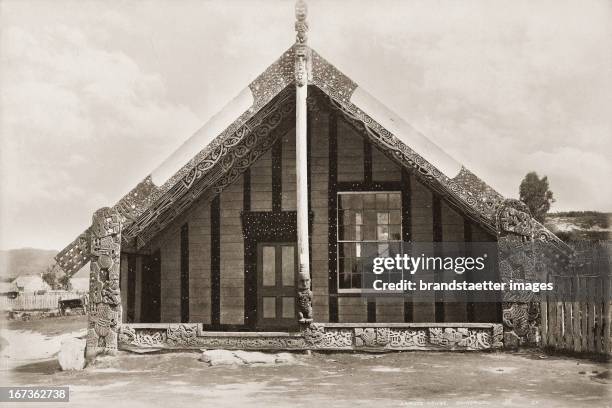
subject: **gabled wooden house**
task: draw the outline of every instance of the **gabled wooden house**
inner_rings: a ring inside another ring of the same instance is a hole
[[[540,241],[557,257],[566,249],[556,237],[531,217],[526,207],[516,200],[507,200],[306,45],[306,7],[299,1],[296,10],[296,42],[211,120],[114,206],[96,211],[91,226],[55,258],[69,274],[91,261],[88,355],[122,349],[242,348],[247,349],[354,349],[376,347],[386,349],[489,349],[526,340],[537,316],[531,295],[508,298],[501,292],[499,303],[439,302],[412,302],[404,298],[378,300],[362,295],[359,243],[496,241],[500,246],[499,266],[487,272],[492,280],[528,279],[534,267],[525,248]],[[359,221],[346,215],[359,213]],[[515,262],[518,252],[524,261]],[[512,249],[506,257],[502,248]]]

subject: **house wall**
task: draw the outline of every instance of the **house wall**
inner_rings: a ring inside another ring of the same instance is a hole
[[[451,242],[464,242],[464,219],[444,202],[441,202],[441,210],[442,234],[444,241]],[[444,321],[451,322],[462,322],[467,321],[467,305],[465,297],[454,293],[446,293],[443,305]],[[443,271],[442,281],[446,282],[450,282],[454,280],[458,281],[465,281],[465,275],[459,275],[452,271]]]
[[[225,189],[220,195],[220,313],[220,324],[240,325],[244,323],[244,242],[242,234],[241,219],[240,215],[243,203],[243,181],[241,176],[237,181]]]
[[[256,211],[272,211],[272,151],[269,150],[250,167],[250,184],[251,188],[250,195],[250,202],[251,210]]]
[[[433,201],[434,197],[431,191],[426,188],[414,175],[410,175],[410,185],[411,227],[412,242],[432,242],[434,229],[433,218]],[[432,298],[428,301],[420,301],[412,304],[412,320],[415,322],[430,322],[435,321],[435,299]],[[434,278],[433,274],[423,272],[420,279],[425,282],[433,282]]]
[[[321,113],[318,117],[309,119],[309,153],[310,163],[309,167],[310,185],[310,208],[314,215],[311,233],[311,274],[313,294],[313,313],[317,321],[324,322],[329,322],[329,265],[328,242],[329,229],[328,225],[329,207],[328,189],[329,173],[329,116]]]
[[[431,242],[435,240],[462,242],[468,236],[473,241],[494,239],[485,231],[470,223],[450,205],[438,197],[407,170],[402,168],[354,130],[338,113],[320,110],[309,116],[309,197],[311,221],[311,269],[314,317],[316,322],[433,322],[498,321],[499,313],[489,305],[469,305],[466,298],[454,298],[452,303],[439,303],[433,298],[418,302],[403,298],[369,299],[355,293],[338,293],[336,265],[336,208],[337,192],[372,189],[401,191],[403,199],[403,239],[415,242]],[[210,197],[201,199],[150,242],[145,251],[161,250],[161,322],[181,322],[181,257],[180,232],[183,225],[188,223],[189,269],[189,321],[203,323],[213,329],[246,328],[249,323],[249,298],[254,292],[249,290],[248,257],[241,216],[242,212],[260,212],[295,211],[296,202],[295,153],[295,133],[293,129],[280,137],[280,141],[254,163],[246,173],[219,194],[216,206]],[[140,297],[143,275],[139,256],[136,272],[136,297]],[[436,278],[447,280],[462,278],[453,273]],[[141,315],[140,300],[136,298],[136,322]],[[126,279],[122,279],[122,291],[126,292]],[[424,276],[420,278],[433,280],[435,276]]]
[[[135,281],[135,300],[129,299],[127,284],[128,279],[122,275],[128,271],[123,265],[126,255],[122,256],[122,274],[121,283],[122,302],[126,302],[123,308],[123,320],[126,321],[128,302],[134,302],[135,321],[140,323],[142,314],[141,307],[141,293],[143,282],[148,277],[143,272],[143,261],[147,255],[159,249],[161,257],[161,322],[181,322],[181,258],[180,235],[181,228],[186,222],[189,226],[189,322],[210,323],[211,315],[211,295],[210,250],[211,246],[210,221],[210,204],[208,200],[200,199],[194,203],[192,207],[179,217],[166,229],[159,234],[136,256]]]

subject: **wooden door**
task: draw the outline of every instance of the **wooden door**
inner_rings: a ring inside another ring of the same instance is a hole
[[[297,249],[295,243],[259,243],[258,248],[258,260],[257,264],[258,278],[257,327],[263,329],[280,329],[285,330],[297,327],[296,287],[297,283]]]

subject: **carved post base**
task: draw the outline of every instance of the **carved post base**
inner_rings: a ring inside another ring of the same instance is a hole
[[[540,317],[539,306],[537,302],[522,303],[514,302],[504,302],[503,307],[504,341],[504,348],[509,349],[514,349],[523,346],[537,346]]]
[[[122,317],[120,290],[120,262],[122,218],[119,213],[106,207],[96,211],[93,217],[93,224],[91,230],[91,256],[88,335],[86,345],[86,357],[89,362],[93,361],[98,354],[114,354],[117,350],[117,339]]]

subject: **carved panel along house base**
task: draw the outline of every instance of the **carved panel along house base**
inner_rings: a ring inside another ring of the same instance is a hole
[[[466,323],[460,324],[442,323],[352,324],[329,323],[325,324],[313,324],[299,332],[205,332],[199,324],[123,324],[119,336],[119,346],[121,350],[140,352],[164,350],[231,349],[252,350],[360,350],[364,351],[443,350],[473,351],[498,349],[502,347],[503,328],[501,324],[489,323]]]

